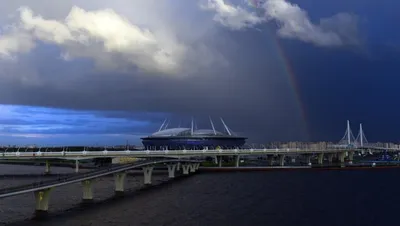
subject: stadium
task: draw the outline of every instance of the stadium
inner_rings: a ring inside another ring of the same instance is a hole
[[[224,128],[224,132],[217,131],[211,118],[210,119],[210,123],[211,129],[198,129],[193,119],[192,120],[190,128],[167,128],[166,119],[157,132],[154,133],[147,137],[141,138],[145,148],[149,150],[183,150],[216,149],[220,148],[224,149],[235,148],[241,148],[246,142],[246,137],[239,136],[235,135],[233,131],[229,129],[222,118],[220,118]]]

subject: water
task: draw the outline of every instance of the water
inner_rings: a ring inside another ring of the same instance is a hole
[[[149,226],[156,225],[186,226],[197,225],[217,226],[226,225],[264,225],[268,226],[276,225],[285,226],[290,225],[325,226],[336,225],[341,226],[352,225],[396,225],[398,220],[398,212],[397,205],[400,200],[398,193],[400,183],[398,179],[400,169],[376,169],[372,170],[352,170],[348,171],[330,170],[256,172],[228,173],[203,173],[156,186],[152,189],[130,192],[123,198],[101,201],[113,196],[113,177],[104,178],[97,181],[94,192],[97,204],[87,207],[80,207],[81,189],[79,184],[67,186],[55,189],[51,196],[50,211],[50,217],[45,223],[31,220],[25,221],[19,220],[31,217],[34,209],[33,194],[2,199],[0,205],[0,218],[1,222],[14,221],[16,225],[56,225],[60,226],[81,225],[145,225]],[[132,189],[140,187],[143,177],[139,176],[129,176],[126,184]],[[167,178],[158,174],[155,179],[159,183]]]

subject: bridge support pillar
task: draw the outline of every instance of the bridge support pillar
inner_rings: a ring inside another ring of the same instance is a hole
[[[351,153],[350,151],[348,155],[349,163],[351,163],[353,162],[354,155],[354,153],[352,150]]]
[[[48,160],[46,160],[45,163],[45,174],[50,174],[51,170],[50,169],[50,164]]]
[[[200,166],[200,163],[196,163],[195,166],[196,164],[196,170],[198,170]]]
[[[196,167],[194,163],[190,163],[192,164],[189,164],[190,173],[195,173],[196,171]]]
[[[180,171],[181,167],[181,162],[178,162],[176,167],[176,171]]]
[[[218,156],[218,166],[221,167],[222,167],[222,156]]]
[[[235,167],[239,167],[240,165],[240,157],[241,156],[237,155],[235,161]]]
[[[215,164],[218,164],[219,160],[218,162],[218,156],[214,156],[214,160]]]
[[[311,155],[307,154],[309,155],[306,155],[306,161],[307,165],[310,165],[311,163]]]
[[[34,193],[36,205],[35,210],[35,215],[38,217],[40,217],[47,214],[50,196],[51,188],[42,190],[38,191],[35,191]]]
[[[146,166],[148,167],[143,167],[144,177],[144,183],[145,185],[149,185],[153,182],[151,180],[153,168],[152,166]]]
[[[122,195],[124,192],[124,187],[126,175],[126,172],[119,172],[121,173],[117,173],[114,175],[115,185],[115,194],[118,195]]]
[[[174,178],[175,176],[175,171],[177,167],[177,164],[169,164],[168,167],[168,177],[170,178]]]
[[[286,155],[285,157],[285,155],[281,155],[279,156],[280,160],[279,163],[280,161],[280,166],[284,166],[285,160]]]
[[[330,153],[332,154],[328,154],[328,160],[329,164],[332,164],[333,160],[334,154]]]
[[[324,153],[319,153],[318,156],[318,163],[319,165],[323,165]]]
[[[79,173],[79,160],[75,160],[75,173]]]
[[[82,181],[83,190],[83,194],[82,201],[85,203],[89,203],[93,201],[92,183],[92,180],[84,180],[86,181]]]
[[[339,162],[343,164],[345,162],[346,152],[342,152],[338,154],[338,158]]]
[[[274,164],[274,156],[270,156],[266,158],[268,159],[267,160],[270,166],[273,166]]]
[[[187,164],[183,164],[182,166],[183,172],[184,175],[188,175],[189,173],[189,167],[191,167]]]

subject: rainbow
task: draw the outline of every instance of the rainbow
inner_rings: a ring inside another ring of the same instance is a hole
[[[278,55],[279,59],[282,63],[284,71],[288,80],[289,85],[293,93],[297,107],[300,113],[303,128],[305,128],[306,136],[307,140],[308,138],[309,140],[310,136],[307,123],[307,115],[302,103],[301,95],[296,77],[295,72],[288,57],[287,57],[285,52],[277,35],[272,35],[274,36],[274,40]]]
[[[298,87],[295,72],[288,57],[287,57],[279,39],[273,30],[271,28],[266,31],[273,41],[276,48],[277,56],[278,56],[285,74],[287,78],[290,89],[293,91],[293,95],[297,106],[296,107],[299,111],[302,122],[302,126],[305,130],[307,140],[309,137],[309,132],[307,122],[307,115],[302,103],[301,94]],[[245,4],[250,7],[254,10],[260,9],[267,0],[245,0]],[[258,29],[256,30],[263,31]]]

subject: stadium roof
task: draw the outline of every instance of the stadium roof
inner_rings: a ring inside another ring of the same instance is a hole
[[[224,132],[217,131],[211,118],[210,116],[209,118],[212,129],[197,129],[197,126],[192,117],[191,127],[187,128],[180,128],[182,127],[174,128],[167,128],[169,124],[169,120],[165,119],[158,131],[149,136],[150,137],[165,137],[184,136],[188,137],[189,136],[194,136],[198,137],[207,136],[236,136],[229,128],[225,123],[223,119],[221,117],[220,120],[224,127]]]
[[[228,135],[230,134],[225,134],[216,130],[214,134],[214,130],[210,129],[203,129],[193,130],[193,135],[191,132],[191,128],[171,128],[169,129],[162,130],[154,133],[149,137],[162,137],[181,136],[221,136]]]

